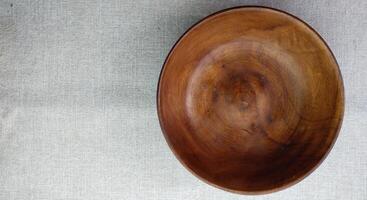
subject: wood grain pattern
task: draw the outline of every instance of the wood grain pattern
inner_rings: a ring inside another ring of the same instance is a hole
[[[220,12],[206,18],[190,29],[177,43],[168,56],[162,70],[158,90],[158,115],[165,138],[178,159],[193,173],[206,182],[225,190],[247,194],[260,194],[279,190],[300,181],[321,163],[335,142],[342,121],[344,106],[344,96],[342,80],[336,60],[326,44],[316,32],[297,18],[281,11],[260,7],[241,7]]]

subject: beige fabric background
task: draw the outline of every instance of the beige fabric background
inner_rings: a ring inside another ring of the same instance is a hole
[[[275,199],[310,200],[314,199],[331,200],[340,199],[367,200],[367,79],[367,0],[346,1],[342,0],[326,1],[264,1],[158,0],[107,0],[103,1],[89,0],[26,1],[10,0],[0,0],[0,200],[39,200],[54,199],[58,200],[155,199],[163,200],[182,199]],[[156,113],[156,87],[162,64],[171,47],[183,32],[200,19],[216,11],[230,7],[249,4],[269,6],[285,10],[303,19],[316,29],[329,44],[339,62],[344,80],[346,93],[346,111],[341,133],[330,155],[314,173],[298,184],[281,192],[262,196],[242,196],[221,191],[200,181],[183,168],[171,153],[162,136]]]

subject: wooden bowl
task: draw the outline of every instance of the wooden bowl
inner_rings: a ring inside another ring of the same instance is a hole
[[[157,102],[159,119],[165,137],[170,147],[182,164],[198,177],[210,184],[229,191],[247,194],[260,194],[280,190],[296,183],[312,172],[324,159],[332,147],[337,137],[342,121],[344,106],[344,95],[342,79],[336,60],[324,40],[309,26],[294,16],[278,10],[261,7],[239,7],[222,11],[209,16],[192,27],[181,37],[169,54],[164,64],[159,81]]]

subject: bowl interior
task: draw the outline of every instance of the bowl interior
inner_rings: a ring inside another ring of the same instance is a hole
[[[343,88],[338,66],[331,52],[320,36],[305,24],[294,17],[276,10],[254,7],[245,7],[233,9],[210,16],[193,27],[183,36],[172,50],[165,63],[160,79],[158,95],[158,112],[162,128],[167,141],[179,160],[191,171],[200,178],[218,187],[232,191],[247,193],[256,193],[276,190],[291,185],[306,176],[322,161],[334,143],[341,123],[343,112]]]

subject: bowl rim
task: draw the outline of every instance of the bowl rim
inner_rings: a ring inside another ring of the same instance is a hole
[[[281,191],[295,185],[300,182],[306,178],[316,170],[324,161],[328,156],[330,152],[334,146],[339,135],[343,121],[345,109],[345,102],[344,83],[340,67],[334,54],[322,36],[312,27],[307,23],[298,17],[283,10],[266,6],[252,5],[245,5],[239,6],[231,7],[217,11],[201,19],[189,27],[177,40],[174,44],[169,51],[168,55],[166,57],[161,69],[158,80],[156,96],[156,102],[157,112],[160,128],[167,144],[174,155],[184,168],[200,180],[207,184],[219,189],[229,192],[237,194],[246,195],[260,195],[272,193]],[[211,19],[213,17],[223,13],[233,11],[233,10],[254,9],[267,10],[286,15],[301,23],[307,27],[310,31],[318,37],[325,46],[330,53],[332,58],[335,62],[338,74],[338,78],[340,79],[341,109],[339,121],[335,131],[335,136],[329,148],[315,166],[312,167],[308,172],[303,175],[298,177],[295,179],[277,187],[263,190],[250,191],[238,190],[227,188],[214,183],[202,177],[192,170],[180,157],[169,141],[164,127],[160,102],[161,98],[161,83],[164,72],[168,61],[176,48],[185,36],[195,28],[199,26],[206,21]]]

